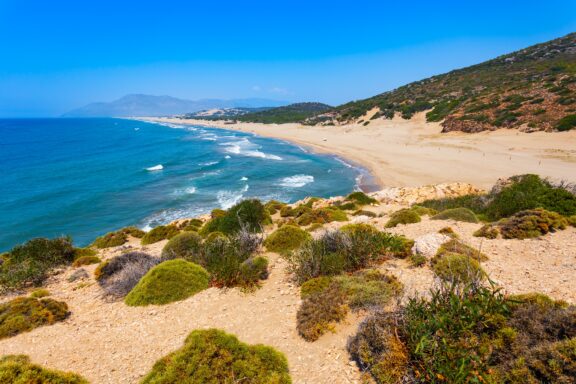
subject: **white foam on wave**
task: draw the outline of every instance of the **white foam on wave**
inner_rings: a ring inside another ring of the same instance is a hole
[[[211,162],[207,162],[199,163],[199,165],[205,167],[213,165],[218,164],[218,161],[209,161]]]
[[[280,181],[279,185],[284,187],[293,188],[298,188],[314,182],[314,177],[310,175],[298,174],[300,175],[296,175],[284,178]]]
[[[174,195],[179,196],[188,195],[196,193],[196,187],[192,187],[194,186],[180,189],[176,189],[173,193]]]
[[[160,225],[164,225],[179,219],[186,218],[195,217],[210,212],[204,208],[196,207],[185,207],[183,208],[172,208],[157,212],[144,219],[140,228],[145,231],[149,231],[153,228]]]
[[[247,181],[249,179],[247,177],[243,177],[239,180],[243,181]]]
[[[164,166],[161,164],[153,166],[145,169],[148,171],[159,171],[164,169]]]
[[[222,209],[229,209],[237,203],[241,201],[244,195],[244,192],[248,191],[250,185],[246,184],[241,190],[237,191],[229,191],[231,190],[223,191],[219,191],[217,194],[217,199]]]
[[[276,155],[265,153],[259,150],[261,147],[253,143],[245,137],[240,140],[221,143],[219,144],[225,147],[225,151],[232,154],[265,159],[272,160],[283,160],[281,157]]]

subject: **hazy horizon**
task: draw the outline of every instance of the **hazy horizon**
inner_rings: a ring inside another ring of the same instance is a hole
[[[490,1],[477,6],[448,2],[441,5],[423,3],[407,8],[400,5],[361,1],[351,9],[297,1],[284,6],[261,2],[218,4],[191,4],[181,1],[164,2],[161,9],[153,3],[144,2],[119,4],[109,1],[64,4],[56,2],[36,4],[32,9],[23,2],[0,1],[0,33],[5,59],[0,61],[0,117],[53,117],[93,102],[109,102],[128,94],[166,95],[187,100],[261,98],[296,102],[316,101],[334,105],[379,94],[415,80],[481,62],[506,53],[565,35],[576,30],[576,3],[565,1],[550,1],[544,9],[535,1],[523,2],[521,6]]]

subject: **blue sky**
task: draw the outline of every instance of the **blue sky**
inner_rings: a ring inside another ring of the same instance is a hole
[[[464,1],[293,1],[197,1],[165,0],[161,1],[57,0],[0,0],[0,116],[55,116],[93,101],[109,101],[130,93],[165,95],[191,99],[260,97],[294,101],[319,101],[334,104],[371,96],[418,79],[475,63],[518,49],[576,31],[576,1],[477,1],[475,5]]]

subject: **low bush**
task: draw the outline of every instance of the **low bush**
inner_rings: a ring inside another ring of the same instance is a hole
[[[480,262],[487,261],[488,257],[478,249],[472,247],[468,245],[457,239],[452,239],[447,242],[443,244],[438,250],[436,256],[432,260],[432,264],[439,258],[445,255],[450,254],[461,254],[469,257],[475,260]]]
[[[363,192],[359,191],[351,193],[346,197],[346,200],[355,202],[356,203],[362,205],[378,204],[377,200],[367,195]]]
[[[401,383],[408,370],[409,358],[409,353],[405,344],[399,337],[395,331],[398,327],[399,318],[392,313],[380,312],[376,312],[376,314],[368,317],[361,322],[355,335],[348,340],[347,349],[351,357],[358,365],[361,370],[368,373],[376,383],[385,384],[394,384]]]
[[[438,232],[438,233],[454,238],[458,238],[458,236],[455,232],[451,227],[442,227]]]
[[[345,296],[346,304],[353,310],[380,308],[389,303],[391,299],[399,295],[402,290],[402,285],[395,276],[383,274],[377,270],[362,270],[350,275],[342,275],[334,277],[333,281],[338,284]]]
[[[117,256],[100,264],[95,271],[95,277],[99,284],[103,289],[106,296],[113,298],[121,298],[127,295],[136,285],[149,270],[158,264],[160,260],[152,256],[142,252],[132,252]]]
[[[133,226],[128,226],[130,227],[125,227],[119,231],[135,238],[139,238],[140,239],[147,233],[142,230],[138,228]]]
[[[458,284],[465,284],[477,281],[482,280],[486,275],[476,260],[468,256],[456,253],[450,253],[444,255],[437,259],[432,268],[436,276],[445,281],[452,282]]]
[[[264,242],[264,244],[269,251],[283,253],[291,251],[301,246],[306,241],[312,238],[309,233],[295,226],[289,225],[284,225],[268,236]]]
[[[358,210],[351,214],[354,216],[366,216],[372,218],[378,217],[377,216],[377,214],[373,212],[364,210]]]
[[[120,246],[124,244],[128,241],[128,234],[124,232],[120,231],[116,231],[114,232],[110,232],[106,234],[95,239],[92,245],[97,248],[102,249],[113,247]]]
[[[425,207],[418,205],[414,205],[409,209],[417,213],[418,215],[423,216],[427,215],[429,216],[433,216],[439,213],[438,212],[438,211],[434,209]]]
[[[0,339],[10,337],[33,329],[45,325],[50,325],[63,320],[69,315],[68,308],[66,303],[47,298],[43,299],[39,299],[28,297],[20,297],[0,304]]]
[[[486,224],[472,234],[476,237],[481,237],[489,239],[494,239],[498,238],[499,232],[498,227],[490,224]]]
[[[227,235],[233,234],[243,230],[253,233],[256,232],[261,232],[264,225],[271,223],[271,219],[267,210],[259,200],[253,199],[249,199],[241,202],[235,205],[231,208],[223,215],[213,218],[204,225],[200,231],[201,235],[205,236],[212,232],[221,232]]]
[[[474,223],[478,223],[478,219],[474,213],[467,208],[461,208],[456,208],[445,210],[431,217],[431,220],[452,220],[464,222]]]
[[[386,257],[395,256],[405,257],[409,251],[408,247],[412,247],[413,242],[403,237],[381,232],[368,224],[355,224],[342,227],[341,230],[324,232],[320,238],[307,241],[297,250],[285,256],[289,264],[289,269],[294,275],[295,281],[302,283],[314,277],[337,275],[345,271],[352,272],[369,266],[374,263],[384,260]]]
[[[300,295],[303,300],[313,295],[321,292],[328,288],[333,281],[333,278],[328,276],[318,276],[320,277],[313,278],[303,283],[300,288]]]
[[[428,259],[424,255],[417,253],[410,255],[409,259],[410,264],[415,267],[422,267],[427,264]]]
[[[208,272],[199,265],[180,259],[176,259],[162,262],[147,272],[128,294],[125,298],[125,303],[130,306],[144,306],[152,304],[159,305],[173,302],[183,300],[203,290],[208,288],[210,279]]]
[[[384,227],[389,228],[395,227],[400,224],[406,224],[417,223],[421,221],[420,215],[415,211],[411,209],[402,209],[397,211],[390,215],[390,218]]]
[[[349,220],[346,213],[336,208],[330,207],[325,207],[308,211],[297,217],[297,221],[298,225],[305,226],[316,223],[323,224],[333,222],[341,222]]]
[[[86,257],[97,256],[97,251],[92,248],[85,247],[87,248],[75,248],[74,251],[74,260],[76,260],[82,257]]]
[[[440,284],[432,290],[429,297],[410,298],[407,303],[392,312],[377,312],[360,324],[357,334],[349,340],[348,350],[361,369],[379,383],[447,383],[570,383],[576,372],[576,307],[553,301],[542,294],[505,297],[500,290],[474,282],[470,284],[446,283]]]
[[[303,301],[297,313],[297,329],[299,334],[307,341],[315,341],[325,333],[334,329],[334,324],[343,320],[346,316],[348,310],[345,304],[345,298],[343,293],[338,284],[332,283],[329,287],[318,293],[313,294]]]
[[[291,384],[287,360],[283,354],[270,347],[262,345],[249,345],[241,342],[235,336],[216,329],[193,331],[186,339],[182,347],[159,360],[155,363],[150,373],[143,378],[142,384],[154,384],[207,383],[286,384]]]
[[[317,223],[313,223],[315,224],[311,224],[308,228],[307,226],[306,231],[310,233],[313,232],[320,230],[324,228],[323,224]],[[574,225],[575,227],[576,225],[576,224]],[[576,220],[575,221],[576,223]]]
[[[255,285],[261,280],[268,279],[268,259],[260,256],[252,257],[246,260],[240,264],[239,271],[239,276],[238,280],[241,282],[240,285],[246,287],[250,287]]]
[[[88,381],[79,375],[73,373],[47,369],[35,364],[31,363],[27,355],[8,355],[0,358],[0,383],[3,384],[88,384]]]
[[[41,298],[45,297],[50,296],[50,292],[47,289],[39,288],[31,292],[30,295],[31,298]]]
[[[567,218],[568,225],[569,224],[571,226],[576,227],[576,215],[573,215]]]
[[[567,220],[558,214],[554,212],[547,211],[542,209],[533,209],[519,212],[507,219],[500,221],[497,225],[503,238],[508,239],[524,239],[538,237],[547,233],[565,229],[567,226]]]
[[[31,285],[40,285],[54,268],[72,263],[75,255],[75,250],[69,237],[63,237],[54,239],[36,238],[15,247],[8,252],[2,255],[2,263],[0,263],[0,291],[4,291],[18,289]]]
[[[161,254],[161,258],[164,260],[168,260],[177,258],[181,258],[189,260],[194,260],[201,253],[202,243],[202,237],[195,232],[184,232],[172,237],[164,247]]]
[[[269,200],[264,206],[270,215],[273,215],[277,213],[287,205],[285,203],[274,200]]]
[[[337,202],[332,205],[332,207],[344,211],[354,211],[358,210],[358,205],[354,202]]]
[[[485,204],[486,196],[484,195],[470,194],[472,195],[467,195],[455,197],[427,200],[419,204],[424,207],[433,209],[437,211],[443,211],[449,209],[459,208],[463,207],[469,209],[477,214],[485,212]]]
[[[73,262],[72,266],[76,268],[81,266],[95,264],[102,262],[100,258],[96,256],[83,256],[78,258]]]
[[[573,129],[576,128],[576,114],[572,114],[564,117],[558,121],[556,125],[556,129],[559,131],[568,131]]]
[[[168,240],[177,235],[180,231],[176,226],[170,225],[162,225],[154,228],[145,234],[141,239],[141,245],[147,245],[152,244],[162,240],[168,239]]]

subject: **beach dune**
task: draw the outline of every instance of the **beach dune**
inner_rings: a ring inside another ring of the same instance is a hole
[[[496,131],[471,134],[463,133],[441,133],[440,123],[426,123],[425,113],[418,113],[409,121],[396,116],[393,120],[379,119],[371,120],[367,126],[356,124],[336,126],[305,126],[298,124],[274,124],[240,123],[232,124],[221,121],[189,120],[174,118],[145,118],[145,120],[199,125],[236,130],[287,140],[312,149],[318,152],[334,154],[354,162],[370,170],[378,186],[416,186],[449,182],[467,182],[487,189],[499,178],[520,174],[533,173],[556,180],[576,181],[576,132],[542,132],[526,133],[515,130],[500,129]]]

